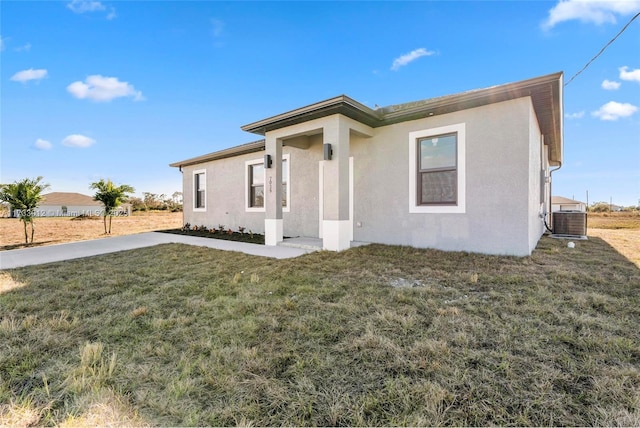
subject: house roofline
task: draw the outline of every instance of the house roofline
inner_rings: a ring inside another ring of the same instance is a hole
[[[372,109],[345,95],[338,96],[280,114],[242,126],[241,129],[245,131],[261,135],[265,135],[266,132],[303,122],[335,114],[342,114],[353,119],[361,122],[370,126],[374,126],[380,121],[381,117],[379,111]]]
[[[205,162],[256,152],[264,150],[265,146],[265,139],[260,140],[248,143],[222,150],[177,162],[169,164],[169,166],[182,168],[182,167],[200,164]]]
[[[374,110],[345,95],[338,96],[242,126],[242,130],[262,135],[267,132],[296,124],[336,114],[342,114],[374,128],[422,118],[445,114],[524,97],[531,97],[532,102],[545,143],[550,149],[549,162],[551,166],[561,166],[563,158],[563,72],[559,72],[521,81],[439,97],[384,107]],[[220,151],[170,164],[173,167],[187,166],[223,158],[264,150],[264,139]]]

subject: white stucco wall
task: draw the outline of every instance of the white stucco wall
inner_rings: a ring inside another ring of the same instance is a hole
[[[496,254],[529,255],[544,230],[539,214],[541,199],[541,143],[540,134],[530,98],[522,98],[476,108],[373,129],[373,136],[365,138],[351,133],[349,149],[353,162],[353,206],[354,240],[361,241]],[[459,213],[409,213],[409,133],[464,123],[465,135],[465,209]],[[241,226],[263,234],[265,213],[245,211],[245,161],[262,157],[263,151],[183,168],[184,221],[196,225],[217,226],[221,224],[236,229]],[[283,213],[284,236],[319,236],[319,163],[322,159],[323,134],[310,136],[308,149],[284,146],[283,153],[290,153],[290,211]],[[193,170],[205,169],[207,177],[206,212],[193,212]],[[277,132],[286,136],[287,129],[283,128]],[[325,194],[333,189],[324,188]]]
[[[530,127],[530,114],[531,104],[529,97],[459,112],[378,128],[374,138],[353,141],[351,146],[355,170],[355,221],[354,240],[363,241],[498,254],[526,255],[530,253],[529,204]],[[466,206],[464,214],[410,214],[408,210],[409,194],[407,183],[409,179],[407,137],[409,132],[445,126],[464,122],[466,130]]]
[[[241,226],[256,233],[264,233],[265,212],[247,212],[245,200],[246,195],[245,182],[245,162],[262,159],[263,151],[209,162],[183,168],[184,223],[201,226],[217,227],[221,224],[234,230]],[[318,236],[319,201],[318,196],[318,164],[322,157],[322,135],[309,136],[310,147],[306,149],[285,146],[282,154],[289,154],[290,188],[289,211],[283,213],[284,232],[285,236]],[[206,209],[201,212],[193,212],[194,191],[193,186],[193,174],[194,170],[206,170]]]

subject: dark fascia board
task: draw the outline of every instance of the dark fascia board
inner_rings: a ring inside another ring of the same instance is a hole
[[[532,98],[541,130],[550,149],[552,165],[559,165],[562,161],[562,83],[563,73],[559,72],[526,80],[429,99],[385,107],[373,110],[347,96],[343,95],[264,119],[241,127],[242,130],[262,135],[269,131],[335,114],[342,114],[374,128],[436,115],[444,114],[528,96]]]
[[[181,168],[187,166],[195,165],[215,160],[237,156],[261,151],[265,149],[265,140],[260,140],[248,143],[222,150],[196,157],[173,163],[168,166]]]
[[[531,97],[541,131],[544,136],[545,142],[550,147],[550,161],[553,166],[561,165],[563,156],[563,104],[562,95],[563,73],[559,72],[522,81],[425,100],[386,107],[382,109],[382,119],[377,126],[384,126],[396,123],[459,111],[528,96]]]
[[[252,123],[242,126],[241,129],[245,131],[262,135],[269,131],[328,116],[335,114],[342,114],[353,119],[370,126],[376,126],[380,120],[381,116],[379,112],[368,107],[360,103],[345,95],[342,95],[322,101]]]
[[[550,150],[550,163],[554,166],[561,165],[563,156],[563,107],[562,102],[563,72],[551,74],[517,82],[440,97],[385,107],[373,110],[345,95],[332,98],[242,126],[242,130],[262,135],[269,131],[336,114],[342,114],[374,128],[417,119],[459,111],[528,96],[532,98],[541,131]],[[188,166],[213,160],[264,150],[265,144],[264,139],[254,142],[170,164],[174,167]]]

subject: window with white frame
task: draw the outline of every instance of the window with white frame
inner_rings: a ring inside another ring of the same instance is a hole
[[[248,212],[264,212],[265,208],[265,172],[263,159],[255,159],[257,160],[245,161],[245,167],[246,171],[245,175],[246,203],[245,210]],[[289,184],[290,170],[289,166],[290,162],[290,155],[284,153],[282,163],[282,203],[283,211],[288,212],[290,207],[290,189]]]
[[[193,207],[194,211],[206,211],[206,170],[197,170],[193,172]]]
[[[409,137],[410,166],[409,164],[410,213],[465,213],[465,123],[459,124],[412,132]]]

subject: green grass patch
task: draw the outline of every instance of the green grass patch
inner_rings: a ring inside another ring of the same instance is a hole
[[[0,425],[254,425],[261,426],[410,425],[640,425],[640,270],[598,238],[578,242],[575,249],[567,249],[564,241],[544,238],[530,258],[516,258],[372,245],[337,253],[319,252],[288,260],[276,260],[177,244],[171,244],[72,261],[5,271],[0,291]]]

